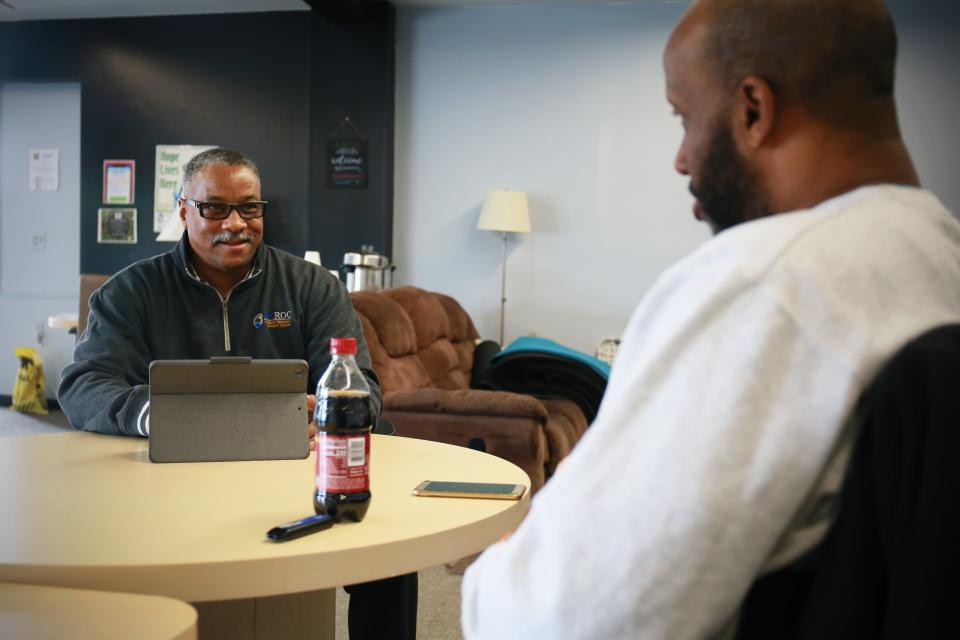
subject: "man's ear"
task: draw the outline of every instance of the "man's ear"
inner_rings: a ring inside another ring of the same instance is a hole
[[[738,86],[735,98],[735,132],[745,146],[755,149],[761,146],[772,133],[776,115],[776,103],[773,91],[769,83],[761,77],[754,75],[750,75],[743,78]]]
[[[186,204],[182,198],[178,198],[179,216],[181,220],[183,226],[186,227],[186,217],[187,213]]]

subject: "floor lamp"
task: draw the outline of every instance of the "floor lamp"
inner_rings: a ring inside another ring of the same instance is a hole
[[[478,229],[496,231],[500,232],[502,236],[502,259],[500,326],[499,343],[504,345],[505,313],[506,297],[505,293],[507,246],[507,236],[508,232],[521,233],[527,233],[531,231],[526,195],[524,192],[505,190],[497,190],[487,192],[477,226]]]

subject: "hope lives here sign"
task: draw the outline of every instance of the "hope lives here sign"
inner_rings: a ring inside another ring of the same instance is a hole
[[[158,233],[162,231],[170,219],[176,215],[176,204],[181,184],[181,180],[184,166],[195,156],[201,152],[214,147],[210,145],[156,145],[154,217],[153,231]]]

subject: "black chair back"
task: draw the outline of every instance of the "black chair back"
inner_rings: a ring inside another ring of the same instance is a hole
[[[906,345],[886,365],[862,397],[855,413],[861,429],[844,482],[838,516],[824,540],[808,554],[781,570],[760,578],[752,587],[741,610],[737,638],[870,639],[930,638],[951,636],[956,613],[955,585],[960,572],[960,339],[960,325],[948,325],[931,330]]]

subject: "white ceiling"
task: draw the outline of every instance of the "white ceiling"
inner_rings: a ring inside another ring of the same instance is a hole
[[[245,12],[300,10],[309,10],[309,6],[301,0],[77,0],[0,0],[0,21],[122,17]]]
[[[471,7],[501,5],[561,4],[621,4],[690,2],[690,0],[390,0],[395,7],[431,7],[435,8],[448,7]]]
[[[0,0],[0,21],[39,20],[200,14],[270,11],[310,10],[308,4],[300,0]],[[620,4],[634,2],[685,2],[690,0],[429,0],[391,0],[396,7],[457,7],[490,5],[553,4]],[[343,0],[316,0],[323,2],[337,2]]]

